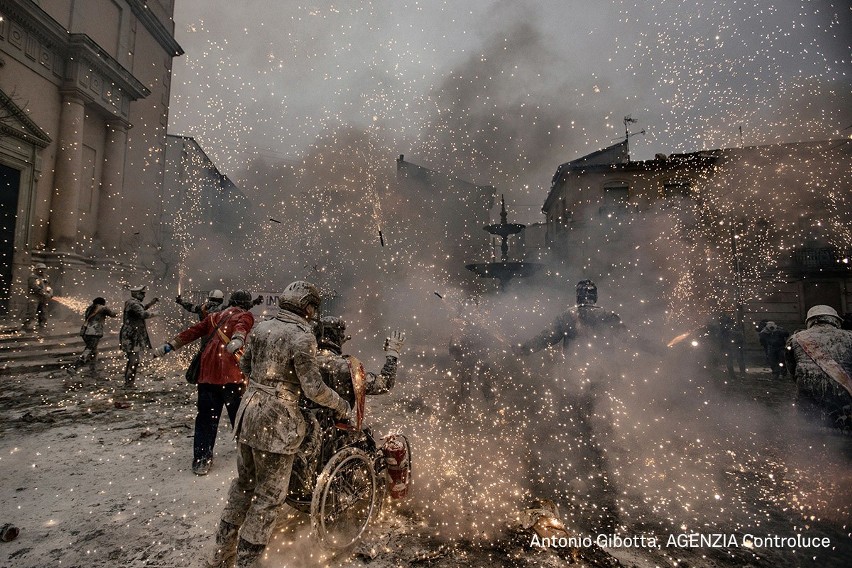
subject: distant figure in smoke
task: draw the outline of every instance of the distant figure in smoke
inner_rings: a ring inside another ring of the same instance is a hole
[[[47,266],[43,263],[37,263],[28,278],[27,284],[28,288],[28,292],[25,317],[22,327],[23,331],[34,331],[33,321],[37,319],[38,329],[44,329],[47,324],[47,312],[48,304],[53,295],[52,289],[49,285],[49,280],[45,272]]]
[[[485,327],[472,321],[477,307],[472,300],[461,305],[458,323],[458,328],[451,336],[448,347],[449,353],[455,362],[458,374],[453,395],[453,399],[459,412],[472,411],[471,384],[478,386],[486,402],[493,405],[495,401],[494,379],[496,374],[492,361],[494,357],[493,349],[499,342]]]
[[[80,334],[85,344],[85,348],[83,352],[71,368],[72,373],[77,373],[84,364],[89,363],[92,376],[96,376],[97,351],[99,343],[104,334],[104,328],[105,318],[109,317],[113,318],[117,317],[117,312],[107,307],[105,298],[100,297],[96,297],[84,313],[84,322],[81,328]]]
[[[227,309],[209,314],[205,319],[180,333],[170,341],[154,350],[154,355],[160,357],[202,338],[200,369],[197,380],[197,414],[195,422],[192,470],[195,475],[207,475],[211,466],[219,422],[223,407],[227,410],[232,428],[245,388],[245,379],[239,367],[240,352],[254,323],[253,314],[249,311],[252,306],[251,296],[247,291],[237,290],[231,293]]]
[[[628,340],[627,331],[618,315],[597,305],[597,287],[592,280],[581,280],[576,286],[576,305],[557,317],[552,325],[530,340],[512,349],[518,355],[525,355],[561,342],[563,353],[571,363],[576,358],[579,363],[596,362],[586,377],[591,379],[587,385],[572,385],[557,405],[557,409],[568,409],[561,430],[568,430],[573,434],[580,449],[584,448],[588,455],[574,462],[591,464],[593,472],[580,472],[571,485],[571,491],[591,494],[590,510],[601,516],[599,525],[593,528],[600,530],[613,530],[618,518],[616,495],[606,453],[597,440],[607,439],[612,420],[603,406],[595,413],[597,403],[605,395],[607,376],[600,368],[612,361],[616,349]],[[532,448],[532,474],[542,478],[541,466],[536,463],[539,448]],[[581,477],[587,479],[598,478],[600,486],[597,494],[585,489],[586,483]]]
[[[146,294],[147,286],[136,286],[130,288],[131,298],[125,301],[123,313],[122,324],[119,335],[120,345],[127,359],[124,375],[124,384],[126,388],[132,388],[135,384],[135,378],[140,363],[141,351],[152,348],[147,329],[146,320],[159,314],[149,309],[159,301],[157,297],[147,304],[142,303]]]
[[[236,417],[237,459],[237,478],[232,481],[216,535],[217,551],[207,566],[225,567],[233,565],[235,558],[237,568],[255,567],[266,547],[274,527],[280,507],[284,504],[288,489],[294,460],[306,433],[306,425],[298,404],[303,395],[318,404],[333,409],[337,418],[350,418],[351,406],[333,390],[323,383],[316,357],[317,343],[309,322],[318,312],[321,301],[319,289],[301,280],[290,284],[279,296],[279,310],[274,318],[258,323],[249,336],[239,367],[250,380]]]
[[[582,338],[592,334],[607,331],[614,333],[622,333],[626,330],[619,316],[596,305],[598,296],[597,287],[593,281],[589,280],[579,281],[576,288],[576,306],[571,308],[556,318],[552,325],[530,340],[513,349],[517,355],[523,355],[538,351],[562,341],[563,353],[575,339]]]
[[[807,328],[792,335],[787,344],[787,361],[789,369],[796,381],[798,393],[797,404],[801,411],[818,419],[826,426],[848,430],[852,425],[852,332],[840,329],[841,319],[834,308],[824,305],[816,305],[809,309],[806,320]]]
[[[777,379],[781,375],[786,373],[786,368],[784,365],[786,343],[791,334],[785,329],[772,321],[768,321],[759,334],[759,339],[764,351],[767,363],[771,369],[773,379]]]
[[[724,358],[726,367],[728,374],[732,378],[736,376],[734,370],[734,362],[736,359],[741,374],[745,374],[746,371],[744,347],[744,335],[740,327],[731,315],[725,312],[719,312],[714,319],[708,326],[709,333],[716,339],[720,354]]]
[[[221,290],[215,289],[210,291],[205,302],[201,304],[194,304],[192,301],[184,300],[180,294],[174,300],[188,312],[197,314],[200,321],[204,320],[209,314],[220,311],[224,308],[224,295]]]

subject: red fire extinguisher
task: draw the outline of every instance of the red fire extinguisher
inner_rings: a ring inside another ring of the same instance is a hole
[[[406,437],[401,434],[391,434],[385,438],[385,441],[381,449],[387,463],[389,478],[389,490],[390,496],[394,499],[401,499],[407,496],[410,480],[411,471],[410,452],[410,446]]]

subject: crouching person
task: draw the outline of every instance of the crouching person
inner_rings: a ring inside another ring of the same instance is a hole
[[[252,306],[252,297],[247,291],[237,290],[231,294],[228,306],[225,310],[211,313],[200,322],[182,332],[169,342],[156,349],[153,355],[161,356],[202,338],[200,369],[197,382],[197,414],[195,422],[192,470],[196,475],[207,475],[211,466],[220,417],[224,406],[233,427],[245,385],[245,379],[238,365],[240,350],[254,324],[253,314],[249,311]]]
[[[266,547],[277,518],[277,514],[287,495],[293,462],[306,431],[306,424],[297,403],[302,395],[318,404],[333,409],[339,418],[350,418],[351,406],[322,381],[316,357],[317,343],[309,322],[318,313],[321,297],[316,287],[304,281],[297,281],[290,284],[279,297],[279,310],[275,318],[259,323],[249,337],[240,366],[250,381],[236,418],[236,437],[238,442],[237,477],[232,482],[216,536],[217,551],[207,566],[221,568],[231,566],[235,558],[237,568],[254,567]]]

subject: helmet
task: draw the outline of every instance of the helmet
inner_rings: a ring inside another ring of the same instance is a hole
[[[841,325],[842,321],[835,309],[826,305],[817,305],[810,308],[807,313],[806,319],[807,327],[809,328],[817,323],[828,323],[839,328]]]
[[[576,287],[577,305],[585,305],[596,304],[598,297],[596,284],[592,281],[587,279],[578,282]]]
[[[343,343],[350,338],[345,335],[346,323],[341,317],[335,316],[324,316],[316,327],[315,332],[318,344],[322,347],[327,346],[340,350]]]
[[[250,293],[246,291],[242,290],[236,290],[231,293],[229,301],[229,305],[234,305],[246,310],[252,309],[252,298]]]
[[[774,321],[768,321],[766,324],[764,329],[766,329],[771,332],[776,330],[778,326],[777,325]]]
[[[37,270],[42,270],[47,268],[46,264],[40,262],[36,264],[35,264],[34,268]]]
[[[213,289],[215,290],[210,291],[208,295],[208,301],[218,303],[222,303],[224,299],[224,295],[222,291],[217,289]]]
[[[93,304],[97,305],[101,305],[105,306],[106,304],[106,299],[102,297],[97,297],[93,299]]]
[[[307,307],[311,305],[318,309],[321,302],[321,296],[319,291],[316,286],[305,281],[295,281],[288,285],[279,297],[279,306],[280,308],[302,314],[306,311]]]
[[[147,285],[141,286],[134,286],[129,288],[132,297],[136,299],[140,300],[144,297],[147,290]]]

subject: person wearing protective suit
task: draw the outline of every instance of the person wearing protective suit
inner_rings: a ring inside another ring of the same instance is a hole
[[[231,565],[235,557],[237,568],[254,567],[265,549],[277,518],[277,512],[286,499],[294,458],[306,433],[306,424],[298,405],[303,395],[317,404],[333,409],[338,418],[351,418],[351,406],[322,380],[317,359],[317,343],[309,322],[318,314],[321,298],[318,288],[304,281],[294,281],[279,296],[279,310],[274,318],[258,323],[249,335],[240,366],[249,383],[236,417],[236,436],[238,443],[237,478],[232,481],[216,535],[217,551],[207,566],[223,567]]]
[[[386,353],[385,362],[379,374],[365,371],[360,361],[351,355],[342,353],[342,344],[351,338],[345,334],[346,324],[340,316],[325,316],[314,329],[318,345],[317,359],[323,382],[341,396],[355,411],[355,426],[360,429],[366,413],[365,395],[378,395],[388,393],[395,385],[398,364],[404,341],[404,335],[398,330],[391,331],[383,346]],[[310,476],[307,472],[314,470],[322,441],[315,421],[308,420],[308,433],[294,463],[292,486],[311,491]]]
[[[154,356],[163,356],[199,339],[203,340],[200,368],[197,384],[198,395],[194,437],[192,471],[197,475],[207,475],[211,466],[220,417],[224,406],[233,427],[245,385],[245,379],[239,367],[239,359],[247,337],[254,324],[254,317],[250,310],[252,306],[251,294],[242,290],[235,290],[231,295],[226,309],[209,314],[205,319],[180,333],[171,340],[155,350]]]
[[[595,530],[613,530],[618,521],[617,491],[613,484],[607,453],[598,440],[608,439],[607,425],[612,419],[599,420],[594,418],[607,408],[600,400],[607,388],[605,367],[613,361],[612,354],[628,340],[627,330],[618,315],[597,305],[598,294],[596,284],[590,280],[581,280],[576,287],[576,305],[557,317],[553,324],[531,339],[513,348],[515,354],[521,356],[561,343],[562,353],[570,364],[575,362],[591,371],[584,374],[588,383],[564,383],[557,407],[565,410],[568,419],[562,433],[567,433],[574,438],[574,443],[581,459],[576,459],[576,481],[586,488],[586,483],[596,479],[596,489],[571,490],[570,500],[574,501],[576,491],[581,491],[587,495],[589,521],[596,523]],[[533,451],[529,454],[531,479],[540,479],[544,476],[537,452]],[[560,493],[564,488],[537,486],[534,491],[553,491],[556,498],[569,497]],[[538,437],[532,439],[533,448],[540,444]],[[592,361],[594,366],[588,367]]]
[[[120,345],[127,359],[124,375],[125,387],[132,388],[135,384],[135,378],[140,362],[141,352],[146,349],[151,349],[151,344],[147,330],[146,320],[152,317],[156,317],[158,313],[149,309],[159,301],[157,297],[147,304],[143,304],[148,286],[136,286],[130,288],[131,298],[127,300],[124,305],[121,328],[119,334]]]
[[[38,263],[34,266],[27,282],[28,292],[25,318],[22,327],[23,331],[33,331],[32,321],[37,320],[38,328],[41,329],[45,328],[47,324],[47,310],[48,304],[53,294],[52,289],[49,285],[49,280],[45,272],[47,266],[43,263]]]
[[[808,310],[806,320],[807,328],[792,335],[788,341],[786,356],[789,370],[797,384],[797,405],[804,413],[819,418],[824,425],[844,429],[852,428],[852,332],[841,329],[841,319],[835,309],[826,305],[816,305]]]
[[[772,373],[773,379],[777,379],[782,374],[786,374],[786,368],[784,365],[786,343],[790,336],[789,332],[772,321],[767,321],[765,325],[758,335],[761,345],[764,349],[767,363],[770,367]]]
[[[109,317],[113,318],[117,317],[117,313],[106,306],[106,300],[101,297],[97,297],[84,313],[84,324],[82,325],[80,333],[86,348],[69,371],[75,373],[88,362],[90,366],[90,371],[93,377],[96,373],[97,350],[100,341],[104,333],[104,328],[105,318]]]
[[[387,353],[381,373],[364,372],[359,361],[354,356],[342,354],[342,344],[351,338],[345,335],[346,323],[341,317],[327,316],[321,319],[315,331],[319,349],[317,359],[324,382],[337,392],[354,408],[359,390],[368,395],[377,395],[389,392],[395,384],[398,363],[405,336],[398,330],[390,331],[390,336],[385,339],[383,349]],[[363,377],[356,376],[359,372],[363,372]]]
[[[616,313],[608,311],[597,305],[597,287],[592,280],[583,280],[577,283],[576,292],[576,305],[557,317],[551,326],[545,329],[532,339],[514,347],[513,351],[518,355],[523,355],[535,352],[558,343],[562,343],[563,352],[567,350],[572,341],[583,336],[605,332],[613,334],[625,332],[625,328],[620,318]]]
[[[195,304],[190,301],[184,300],[180,294],[175,299],[176,303],[180,305],[188,312],[197,314],[200,321],[204,320],[209,314],[220,311],[225,308],[224,301],[224,295],[221,290],[215,289],[209,292],[207,299],[203,304]]]

